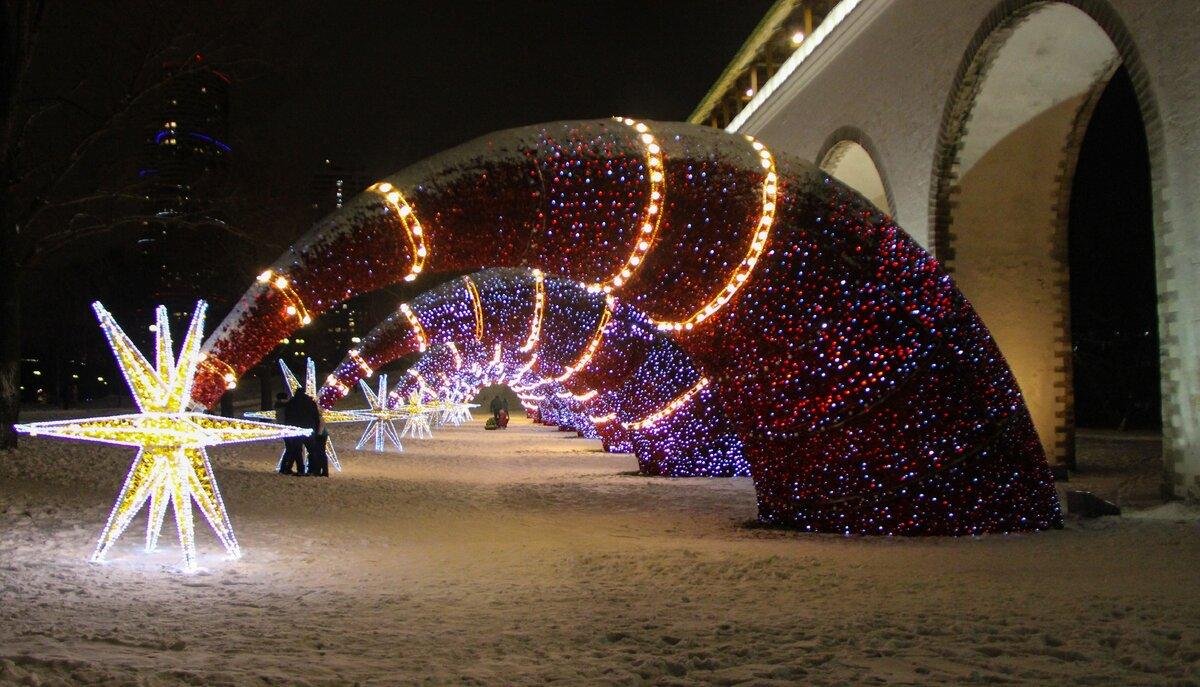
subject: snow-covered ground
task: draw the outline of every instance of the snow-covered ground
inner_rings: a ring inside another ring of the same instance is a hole
[[[246,445],[212,450],[215,470],[246,556],[237,562],[222,560],[211,531],[197,529],[204,570],[190,577],[170,572],[179,554],[168,522],[161,554],[140,553],[141,523],[130,528],[105,566],[85,563],[134,451],[27,438],[18,452],[0,454],[0,684],[547,684],[1022,684],[1083,685],[1197,684],[1200,680],[1200,539],[1195,512],[1175,504],[1127,517],[1070,523],[1064,531],[971,539],[845,539],[747,527],[756,512],[750,480],[650,479],[636,476],[633,457],[603,454],[597,443],[518,421],[506,432],[484,432],[481,423],[436,431],[433,440],[407,441],[405,454],[354,452],[355,427],[334,428],[345,471],[326,480],[273,475],[277,445]]]

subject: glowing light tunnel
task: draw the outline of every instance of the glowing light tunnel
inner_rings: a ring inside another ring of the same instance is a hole
[[[952,534],[1031,530],[1058,526],[1062,521],[1049,470],[1013,376],[982,323],[936,261],[864,199],[808,164],[775,154],[756,140],[703,127],[622,119],[555,123],[499,132],[423,161],[376,185],[310,231],[271,267],[270,278],[254,285],[205,346],[211,362],[201,371],[196,398],[212,405],[227,385],[223,375],[244,373],[305,320],[354,295],[430,274],[463,273],[487,267],[536,267],[546,276],[591,285],[596,298],[608,290],[668,333],[708,383],[693,393],[717,393],[751,468],[762,521],[814,530],[851,533]],[[443,319],[478,323],[475,298],[453,303],[463,313],[420,312],[425,327]],[[511,293],[524,306],[515,350],[529,338],[533,283]],[[597,402],[597,420],[640,417],[655,410]],[[605,340],[595,354],[643,360],[638,343]],[[559,328],[542,324],[542,349]],[[557,295],[546,292],[546,317],[551,318]],[[345,393],[336,378],[328,394]],[[571,335],[594,331],[593,321]]]
[[[540,419],[549,423],[581,429],[592,405],[617,408],[612,422],[597,423],[596,432],[613,443],[630,444],[643,474],[673,476],[725,476],[749,474],[741,443],[730,430],[717,395],[686,352],[643,313],[617,299],[570,280],[546,277],[536,270],[492,269],[444,284],[403,305],[364,338],[354,357],[343,361],[322,391],[321,400],[328,405],[339,398],[341,389],[356,384],[363,376],[362,361],[377,370],[404,356],[424,352],[391,396],[397,404],[417,393],[442,398],[443,389],[463,400],[487,384],[506,383],[537,407]],[[482,338],[476,339],[476,301],[482,314]],[[568,367],[574,371],[561,382]],[[592,346],[598,335],[604,343]]]

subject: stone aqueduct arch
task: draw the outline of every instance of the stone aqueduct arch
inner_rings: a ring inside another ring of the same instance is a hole
[[[279,339],[351,296],[432,273],[461,273],[485,267],[524,267],[580,285],[570,293],[610,293],[670,336],[724,400],[730,429],[742,443],[756,487],[760,520],[811,530],[879,534],[962,534],[1043,529],[1061,524],[1058,500],[1033,425],[1003,357],[974,312],[939,265],[886,216],[851,190],[806,163],[773,154],[758,141],[698,126],[621,119],[554,123],[499,132],[423,161],[374,186],[308,232],[262,276],[206,343],[206,363],[196,385],[196,399],[212,404],[230,382],[269,352]],[[387,356],[359,350],[338,367],[322,397],[327,403]],[[423,336],[423,320],[466,321],[462,300],[449,299],[442,311],[399,310],[404,339]],[[639,364],[634,347],[609,341],[607,366]],[[677,395],[650,415],[668,419],[688,402]]]
[[[887,214],[895,216],[895,201],[878,151],[867,135],[856,127],[841,127],[828,137],[817,158],[819,168],[858,192]]]
[[[934,251],[986,322],[1014,370],[1051,463],[1074,465],[1074,431],[1067,235],[1070,197],[1078,151],[1095,105],[1114,71],[1122,64],[1129,70],[1140,105],[1150,153],[1160,294],[1164,288],[1166,222],[1162,205],[1162,144],[1157,110],[1146,71],[1132,38],[1116,13],[1104,0],[1004,0],[988,15],[967,49],[946,104],[933,169],[930,205],[930,242]],[[1164,393],[1169,393],[1168,331],[1160,324]]]

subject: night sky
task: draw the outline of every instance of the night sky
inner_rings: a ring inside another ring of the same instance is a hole
[[[288,15],[268,18],[260,47],[267,64],[267,75],[238,85],[233,95],[235,137],[254,136],[257,149],[289,150],[287,167],[308,173],[325,156],[344,166],[361,166],[373,176],[389,174],[416,160],[494,130],[558,119],[606,117],[616,114],[679,121],[690,114],[770,6],[770,1],[580,2],[329,3],[309,0],[288,5]]]

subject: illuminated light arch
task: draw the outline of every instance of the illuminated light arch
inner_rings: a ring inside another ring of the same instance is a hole
[[[657,410],[635,421],[622,421],[621,426],[628,430],[639,430],[652,427],[678,410],[690,401],[702,390],[708,386],[709,380],[703,377]]]
[[[374,371],[372,367],[366,363],[357,350],[352,350],[348,352],[348,357],[356,363],[367,377],[373,376]]]
[[[200,359],[200,366],[215,373],[225,385],[226,390],[236,389],[238,376],[236,370],[226,363],[213,355],[202,353]]]
[[[502,351],[498,357],[493,346],[490,350],[475,341],[466,341],[460,346],[452,341],[434,345],[408,369],[409,377],[415,381],[399,384],[388,399],[395,406],[416,393],[431,403],[454,410],[459,409],[484,387],[499,384],[506,384],[517,394],[536,421],[574,430],[588,438],[600,438],[581,411],[581,404],[594,397],[594,393],[577,395],[551,382],[544,392],[533,392],[518,383],[529,373],[529,360]],[[441,384],[424,389],[419,380],[428,376],[436,377]]]
[[[684,351],[711,382],[704,391],[732,401],[723,410],[752,467],[761,521],[819,531],[896,534],[968,534],[1045,529],[1061,524],[1061,513],[1043,452],[1011,372],[986,329],[935,259],[857,194],[807,163],[775,154],[769,160],[742,136],[686,124],[647,123],[660,147],[666,188],[655,244],[620,290],[614,321],[625,308],[646,314],[657,339],[609,324],[591,362],[564,382],[574,392],[609,389],[600,374],[652,384],[653,363],[634,375],[645,362]],[[540,268],[550,281],[569,280],[579,289],[549,293],[535,376],[551,380],[563,374],[597,328],[601,291],[587,321],[552,326],[559,298],[570,298],[624,260],[646,198],[644,145],[635,129],[614,120],[549,123],[492,134],[415,165],[387,179],[421,214],[429,254],[421,274],[463,274],[486,266]],[[374,291],[403,279],[413,265],[412,249],[377,193],[366,193],[316,226],[275,263],[314,315],[356,294]],[[276,293],[251,289],[205,346],[238,372],[251,367],[298,325]],[[747,228],[761,220],[770,163],[776,176],[769,241],[718,313],[688,332],[661,332],[653,322],[684,322],[724,289],[747,256]],[[509,283],[512,314],[493,313],[484,288],[485,341],[503,340],[503,352],[517,352],[528,334],[532,283]],[[415,311],[424,325],[465,322],[458,344],[473,338],[475,318],[465,282],[456,282],[457,296]],[[588,414],[635,421],[659,408],[638,402],[643,390],[630,385],[614,395],[603,391],[586,403]],[[402,316],[385,322],[380,351],[363,354],[368,363],[419,350],[418,337]],[[214,404],[223,388],[220,377],[203,369],[197,399]],[[675,449],[667,438],[632,431],[628,443],[653,442],[667,459]],[[556,338],[574,340],[573,358],[554,351]],[[326,389],[326,401],[346,391],[334,383]],[[361,369],[349,360],[338,375]]]
[[[452,352],[455,370],[461,369],[463,362],[462,357],[458,350],[457,345],[453,342],[448,342],[447,345],[448,349]]]

